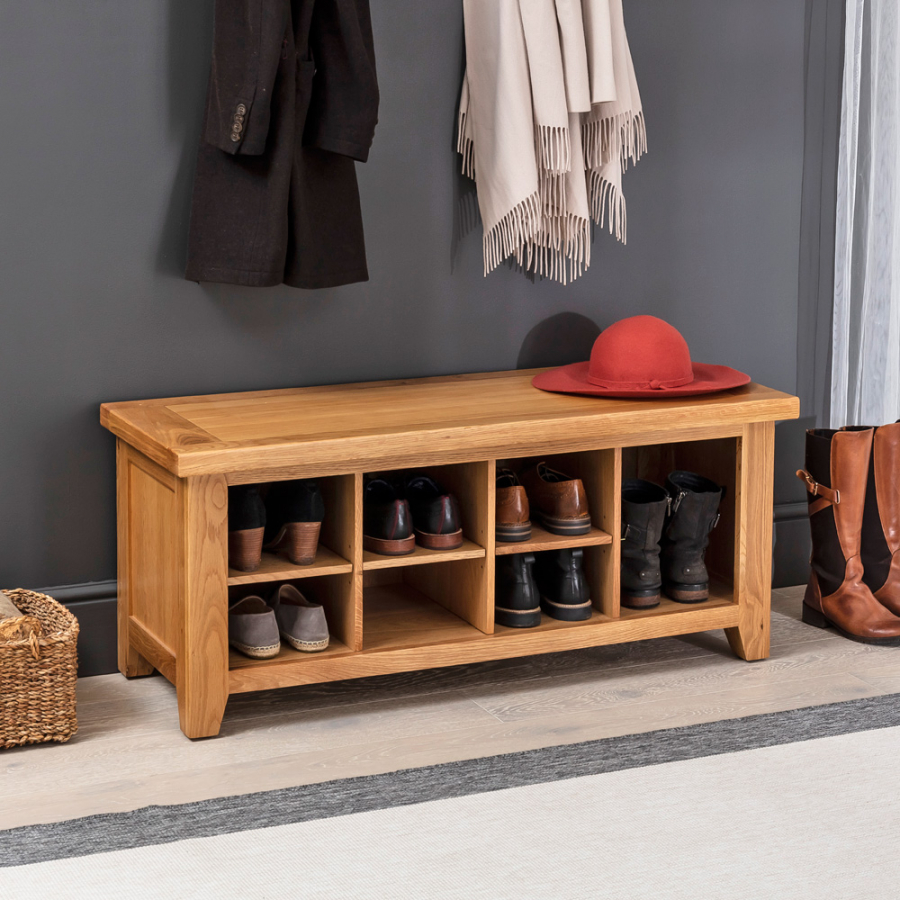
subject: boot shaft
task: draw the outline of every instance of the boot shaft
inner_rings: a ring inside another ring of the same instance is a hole
[[[539,555],[535,570],[535,576],[541,595],[562,604],[576,604],[589,600],[590,592],[583,568],[583,549],[577,548],[543,552]]]
[[[661,546],[661,558],[664,581],[676,584],[708,584],[708,576],[705,559],[710,534],[718,522],[720,502],[723,494],[722,488],[711,480],[695,473],[676,470],[669,475],[666,486],[672,499],[671,514],[662,537]]]
[[[661,579],[659,555],[660,551],[659,542],[661,538],[669,505],[669,496],[663,487],[642,479],[627,479],[623,482],[622,499],[622,535],[621,550],[622,566],[621,573],[622,589],[627,593],[657,592],[661,587]]]
[[[532,568],[535,562],[535,555],[529,554],[514,554],[498,557],[496,561],[496,577],[498,585],[502,584],[509,585],[533,585],[533,573]]]
[[[806,434],[806,472],[798,473],[807,484],[812,547],[811,564],[823,596],[834,594],[845,580],[848,562],[860,557],[867,490],[869,486],[873,429],[837,431],[830,429],[811,429]],[[873,495],[869,504],[870,529],[875,504]]]
[[[896,571],[892,573],[894,558],[900,551],[900,423],[894,423],[874,429],[871,459],[869,467],[862,526],[861,553],[864,570],[864,583],[875,593],[886,587],[891,595],[900,595],[900,585],[896,585]]]
[[[623,483],[622,504],[623,552],[640,552],[657,550],[665,522],[665,518],[670,506],[670,497],[663,487],[642,479],[627,479]]]

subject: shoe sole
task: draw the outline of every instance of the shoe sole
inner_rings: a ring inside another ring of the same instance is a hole
[[[659,605],[661,601],[661,595],[659,590],[649,594],[641,594],[627,593],[622,591],[620,595],[620,605],[626,608],[639,610],[653,608]]]
[[[664,593],[671,599],[676,602],[683,603],[698,603],[709,599],[709,589],[708,583],[688,586],[681,586],[674,584],[667,584],[664,588]]]
[[[303,641],[297,639],[285,632],[281,632],[281,637],[294,649],[301,652],[319,652],[326,649],[329,645],[329,639],[315,642]]]
[[[408,538],[393,540],[379,539],[364,535],[364,549],[379,555],[390,556],[398,556],[407,555],[413,553],[415,549],[415,535],[411,534]]]
[[[528,610],[513,610],[495,606],[495,623],[507,627],[522,628],[535,627],[541,623],[541,610],[539,606]]]
[[[568,621],[572,622],[589,620],[592,615],[592,605],[590,599],[580,604],[559,604],[552,601],[541,595],[541,608],[545,614],[559,621]]]
[[[590,533],[592,527],[590,517],[575,520],[561,519],[543,514],[539,514],[539,518],[544,528],[550,533],[565,536],[577,536]]]
[[[530,521],[526,523],[511,525],[497,525],[495,531],[496,541],[500,542],[509,543],[523,542],[529,540],[532,534],[532,527]]]
[[[278,655],[281,649],[280,643],[276,645],[272,645],[265,647],[254,647],[249,645],[245,645],[237,641],[229,640],[229,645],[234,648],[247,657],[255,659],[271,659]]]
[[[831,627],[849,640],[864,644],[887,646],[900,646],[900,637],[880,638],[869,638],[856,635],[846,631],[829,619],[821,612],[803,602],[801,620],[806,624],[823,629]]]
[[[416,529],[414,532],[414,542],[427,549],[436,550],[452,550],[457,549],[463,545],[463,533],[461,529],[455,532],[446,534],[436,534],[426,533]]]
[[[273,553],[281,551],[286,552],[291,563],[295,565],[309,565],[315,562],[321,527],[321,522],[297,522],[286,524],[275,538],[262,548]]]
[[[261,557],[264,534],[264,528],[230,531],[228,535],[228,561],[231,568],[239,571],[252,572],[259,568],[261,561]]]

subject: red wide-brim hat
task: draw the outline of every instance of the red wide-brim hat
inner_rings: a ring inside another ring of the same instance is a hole
[[[621,320],[603,331],[594,343],[590,360],[572,364],[538,374],[532,381],[533,386],[546,391],[623,398],[644,398],[661,399],[716,392],[743,386],[750,382],[750,376],[727,366],[692,363],[686,341],[677,329],[662,320],[652,316],[636,316]]]

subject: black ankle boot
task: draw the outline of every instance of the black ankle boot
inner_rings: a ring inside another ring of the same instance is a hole
[[[541,621],[541,612],[538,591],[531,568],[536,558],[531,554],[514,554],[507,556],[499,556],[496,560],[495,621],[499,625],[522,628],[538,626]]]
[[[665,593],[673,600],[684,603],[701,602],[709,598],[709,579],[704,557],[709,541],[709,535],[718,521],[718,511],[723,492],[721,487],[709,479],[695,473],[677,470],[669,475],[666,486],[671,498],[671,513],[661,541],[661,565]]]
[[[661,486],[642,479],[628,479],[623,482],[622,498],[621,589],[621,605],[627,608],[640,609],[655,607],[659,604],[662,581],[660,566],[660,541],[669,504],[669,495]]]
[[[541,609],[550,617],[564,621],[579,621],[591,619],[591,602],[589,589],[582,566],[583,549],[562,549],[554,551],[547,551],[539,554],[535,574],[540,596]]]

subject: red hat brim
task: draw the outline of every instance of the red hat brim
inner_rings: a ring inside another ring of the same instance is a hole
[[[742,386],[750,382],[750,376],[727,366],[692,363],[694,377],[691,382],[681,386],[667,389],[637,389],[607,388],[594,385],[588,380],[589,362],[585,361],[542,372],[532,379],[532,385],[544,391],[623,398],[635,398],[662,399],[722,391]]]

